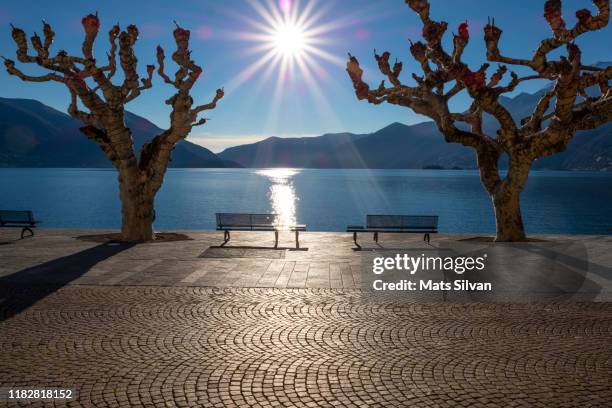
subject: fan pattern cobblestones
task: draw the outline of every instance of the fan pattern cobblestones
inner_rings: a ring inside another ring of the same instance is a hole
[[[335,407],[339,406],[492,407],[528,406],[533,407],[612,407],[612,303],[521,304],[499,304],[407,303],[392,298],[367,301],[358,289],[309,289],[106,286],[68,285],[44,296],[34,305],[0,323],[0,387],[48,386],[76,388],[78,397],[68,405],[105,407],[146,406],[214,407],[235,406]],[[26,298],[45,287],[3,287],[0,291],[2,298],[21,290]],[[10,317],[10,304],[0,311]]]

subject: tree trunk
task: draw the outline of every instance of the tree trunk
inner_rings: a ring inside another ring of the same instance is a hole
[[[509,167],[507,176],[503,181],[500,176],[498,164],[501,157],[501,151],[484,145],[477,150],[477,160],[481,181],[491,198],[495,213],[496,227],[496,242],[518,242],[527,240],[521,215],[520,200],[520,195],[527,181],[532,162],[532,159],[528,156],[514,155],[509,158]]]
[[[154,203],[155,193],[150,193],[144,184],[136,180],[130,183],[130,179],[120,175],[119,180],[120,192],[120,196],[122,207],[122,240],[130,242],[142,242],[154,240],[153,227],[153,223],[155,218]]]
[[[526,236],[522,219],[520,203],[520,195],[527,181],[529,173],[533,160],[527,156],[515,155],[509,157],[509,165],[507,177],[491,192],[492,199],[495,211],[496,221],[496,242],[515,242],[526,241]]]
[[[527,240],[522,219],[520,205],[520,189],[507,187],[499,192],[492,195],[492,199],[495,211],[496,227],[496,242],[519,242]]]

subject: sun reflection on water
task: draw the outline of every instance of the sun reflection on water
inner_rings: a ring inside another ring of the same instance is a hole
[[[280,169],[269,169],[256,171],[256,174],[267,177],[271,183],[268,195],[270,199],[273,212],[277,214],[276,225],[281,228],[296,224],[296,203],[297,199],[291,178],[300,172],[292,169],[278,168]]]

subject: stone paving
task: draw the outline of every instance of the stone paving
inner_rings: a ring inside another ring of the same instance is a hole
[[[359,287],[360,257],[353,249],[350,234],[314,233],[301,234],[302,249],[294,250],[293,233],[281,234],[280,250],[273,249],[274,233],[256,232],[233,233],[227,248],[217,248],[222,242],[222,233],[210,232],[186,232],[194,240],[178,242],[155,243],[130,247],[107,247],[103,244],[70,239],[89,232],[81,230],[41,230],[35,239],[18,241],[10,240],[8,233],[0,230],[0,243],[4,236],[5,245],[0,245],[0,257],[8,261],[0,264],[0,277],[20,273],[26,281],[31,281],[35,275],[37,282],[56,283],[68,280],[73,284],[116,285],[207,286],[223,287],[332,288],[355,288]],[[209,258],[201,257],[211,246],[216,250],[222,249],[231,254],[238,250],[252,252],[252,257]],[[277,257],[259,258],[257,252],[282,254],[282,258]],[[424,246],[420,238],[413,237],[415,245]]]
[[[419,302],[391,297],[370,301],[359,288],[359,254],[354,251],[348,234],[306,233],[303,238],[304,251],[285,250],[282,258],[199,258],[208,247],[220,244],[220,235],[210,232],[190,232],[192,241],[131,246],[108,246],[72,239],[88,231],[42,229],[36,238],[15,242],[8,231],[0,234],[0,387],[74,387],[78,396],[68,406],[237,406],[334,407],[338,406],[493,407],[612,407],[612,302],[529,303],[489,303]],[[599,286],[612,280],[610,247],[611,237],[584,237]],[[266,244],[267,234],[237,234],[229,244],[247,250]],[[388,236],[381,242],[388,247],[421,247],[420,237]]]

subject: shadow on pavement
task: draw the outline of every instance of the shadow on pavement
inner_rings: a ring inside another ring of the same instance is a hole
[[[23,311],[42,299],[85,274],[98,263],[132,247],[134,244],[123,243],[111,245],[102,244],[74,254],[52,260],[14,273],[0,278],[0,321],[3,321]]]
[[[370,292],[391,291],[410,300],[474,302],[571,302],[606,301],[612,296],[612,267],[590,263],[586,246],[579,242],[544,242],[510,243],[462,242],[448,240],[440,242],[438,248],[421,248],[364,250],[363,254],[361,283],[364,290]],[[373,266],[376,260],[379,269],[375,274]],[[393,261],[383,268],[381,261]],[[383,283],[392,284],[391,289],[385,289]],[[399,256],[399,267],[393,260]]]

